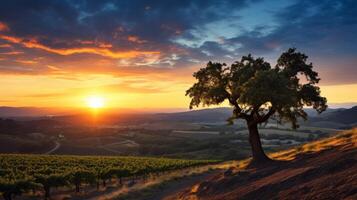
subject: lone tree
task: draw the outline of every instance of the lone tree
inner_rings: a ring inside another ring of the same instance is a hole
[[[253,163],[260,163],[270,160],[263,151],[258,130],[258,124],[266,123],[268,119],[274,115],[275,119],[280,123],[287,122],[291,122],[293,128],[298,128],[297,119],[300,117],[306,120],[308,115],[303,109],[304,106],[312,106],[319,113],[323,112],[327,107],[326,102],[326,98],[320,96],[320,88],[316,85],[319,81],[318,73],[314,71],[312,63],[307,63],[307,56],[293,48],[289,49],[280,56],[275,67],[271,67],[271,65],[262,58],[255,58],[250,55],[242,57],[240,61],[236,61],[229,68],[225,64],[209,62],[206,67],[202,68],[192,75],[198,80],[193,86],[186,91],[186,96],[191,97],[190,109],[201,104],[205,106],[222,104],[226,99],[233,108],[233,116],[227,120],[231,123],[236,119],[245,119],[249,130],[249,140],[252,151]]]

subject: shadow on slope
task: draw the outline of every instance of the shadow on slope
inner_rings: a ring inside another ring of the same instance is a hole
[[[334,137],[306,144],[300,147],[284,151],[271,154],[269,155],[274,159],[287,162],[281,162],[262,168],[247,168],[248,160],[240,162],[238,166],[229,170],[210,179],[200,183],[168,199],[206,199],[275,199],[357,199],[357,128],[349,131],[341,132]]]

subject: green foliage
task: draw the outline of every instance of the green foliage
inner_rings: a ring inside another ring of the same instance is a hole
[[[190,108],[197,107],[202,104],[204,106],[217,105],[227,101],[235,108],[232,116],[229,120],[232,124],[234,119],[242,118],[247,120],[250,123],[262,123],[266,121],[275,114],[275,118],[282,122],[291,122],[294,129],[298,127],[297,120],[300,117],[306,120],[307,116],[303,109],[304,106],[311,106],[320,113],[327,109],[326,98],[320,96],[320,88],[315,85],[319,82],[318,73],[314,71],[312,63],[307,63],[307,56],[293,49],[289,49],[280,56],[275,67],[271,67],[271,65],[262,58],[255,58],[250,55],[242,57],[240,61],[235,62],[227,68],[226,64],[208,62],[207,66],[192,75],[198,80],[193,86],[186,91],[186,95],[191,97]]]
[[[8,177],[4,176],[6,177],[0,177],[0,191],[3,195],[3,197],[7,200],[7,199],[11,199],[12,196],[21,195],[21,194],[30,190],[39,188],[39,184],[35,183],[33,179],[29,177],[26,177],[22,178],[18,177],[15,179]]]
[[[59,187],[64,186],[68,184],[67,177],[64,173],[55,174],[51,174],[51,171],[49,170],[44,170],[46,171],[42,171],[42,173],[38,172],[39,173],[34,175],[35,179],[35,182],[40,184],[44,190],[45,194],[45,197],[48,198],[50,197],[50,191],[52,187]]]
[[[41,184],[44,187],[57,187],[64,186],[68,184],[67,177],[64,173],[60,174],[48,174],[50,175],[44,174],[38,174],[34,175],[35,179],[36,182]]]
[[[82,183],[85,183],[92,184],[96,182],[96,177],[94,172],[90,170],[78,168],[74,168],[68,175],[68,178],[70,182],[76,186],[76,192],[79,192],[79,188]]]
[[[104,181],[113,178],[119,178],[135,176],[143,176],[159,172],[178,169],[210,163],[214,161],[169,159],[159,158],[129,157],[124,157],[76,156],[61,156],[39,155],[28,155],[0,154],[0,192],[5,196],[9,196],[18,195],[29,190],[42,188],[45,192],[45,197],[49,198],[50,189],[54,187],[60,187],[72,184],[76,186],[76,192],[82,184],[93,184],[100,180]]]

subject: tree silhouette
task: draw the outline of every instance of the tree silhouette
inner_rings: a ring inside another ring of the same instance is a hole
[[[307,63],[307,57],[305,54],[298,52],[294,48],[290,48],[280,56],[275,67],[271,67],[271,65],[262,58],[253,58],[250,54],[242,57],[240,61],[236,61],[229,68],[225,64],[209,62],[206,67],[202,68],[193,74],[197,81],[193,86],[186,91],[186,96],[191,97],[190,108],[191,109],[200,105],[207,106],[220,104],[227,100],[233,108],[233,116],[228,120],[231,124],[236,119],[242,119],[246,120],[249,131],[249,140],[252,150],[253,162],[262,162],[270,160],[263,151],[258,130],[258,124],[266,122],[273,115],[280,123],[285,122],[291,122],[293,128],[298,128],[297,119],[300,117],[306,120],[308,116],[303,109],[304,106],[311,106],[320,113],[327,109],[326,98],[320,96],[320,88],[315,85],[319,82],[318,73],[314,71],[312,63]]]

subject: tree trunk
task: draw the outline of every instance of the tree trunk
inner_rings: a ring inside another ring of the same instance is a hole
[[[12,194],[8,192],[4,192],[3,194],[3,198],[6,200],[12,200]]]
[[[79,193],[80,191],[80,184],[76,184],[76,193]]]
[[[50,198],[50,187],[46,186],[44,188],[45,194],[45,198],[46,200]]]
[[[252,152],[253,163],[259,163],[267,161],[271,160],[269,159],[264,152],[262,147],[260,137],[259,135],[257,123],[252,123],[248,122],[249,136],[249,141],[251,146]]]

